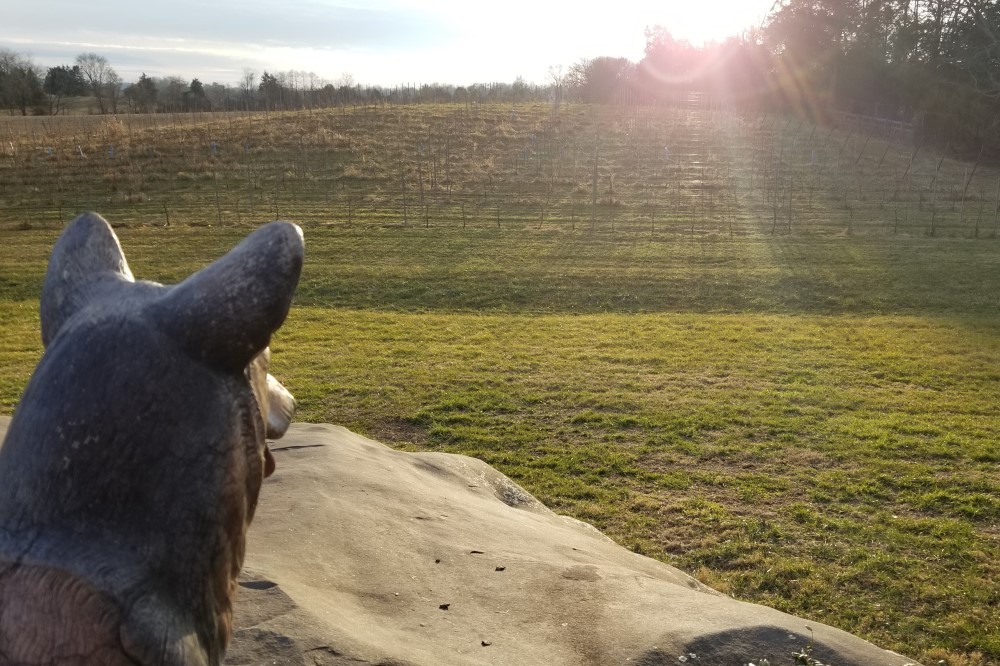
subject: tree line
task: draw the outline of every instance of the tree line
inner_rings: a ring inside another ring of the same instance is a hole
[[[80,54],[73,65],[62,65],[45,69],[35,64],[30,57],[0,47],[0,107],[12,113],[44,115],[55,115],[64,110],[66,98],[90,96],[94,98],[100,113],[116,113],[125,85],[106,58],[95,53]]]
[[[779,0],[762,25],[721,43],[697,47],[675,39],[662,26],[647,30],[645,56],[637,64],[621,58],[599,58],[577,62],[568,73],[570,82],[586,101],[608,103],[623,99],[637,103],[655,103],[693,89],[738,103],[751,103],[794,112],[809,120],[828,123],[835,111],[911,123],[922,141],[930,140],[964,154],[988,152],[1000,158],[1000,4],[995,0]]]
[[[72,65],[39,68],[30,58],[7,49],[0,49],[0,108],[11,114],[32,115],[57,115],[66,111],[70,99],[85,97],[91,111],[100,114],[135,113],[166,113],[212,111],[274,111],[332,107],[347,104],[471,102],[512,102],[545,101],[549,95],[549,87],[531,84],[519,78],[512,83],[499,82],[464,86],[441,84],[404,85],[395,87],[361,86],[348,73],[331,83],[313,73],[301,71],[264,71],[259,75],[246,68],[238,84],[204,83],[196,78],[187,80],[177,76],[149,77],[143,72],[135,82],[124,82],[105,57],[92,53],[79,54]]]
[[[607,57],[580,60],[567,69],[550,68],[548,80],[542,86],[523,81],[462,86],[435,84],[389,88],[357,85],[348,74],[331,83],[310,72],[245,71],[237,84],[204,83],[174,76],[154,78],[142,74],[137,81],[125,84],[103,56],[93,53],[80,54],[72,64],[42,69],[28,57],[0,48],[0,107],[12,113],[63,113],[67,99],[86,95],[97,113],[250,110],[283,110],[330,107],[336,105],[460,101],[466,102],[577,101],[602,104],[663,104],[696,90],[722,102],[793,111],[811,121],[828,122],[837,111],[911,123],[921,137],[963,152],[1000,152],[1000,4],[994,0],[778,0],[762,25],[721,43],[698,46],[674,38],[666,26],[647,29],[644,57],[636,64],[625,58]]]

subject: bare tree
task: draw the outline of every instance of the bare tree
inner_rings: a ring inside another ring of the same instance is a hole
[[[6,49],[0,48],[0,107],[18,111],[23,115],[27,115],[29,108],[36,110],[44,109],[45,98],[42,85],[42,71],[30,58]]]
[[[114,114],[118,114],[118,103],[122,98],[123,82],[119,75],[112,69],[110,69],[105,86],[105,98],[107,99],[110,112]]]
[[[226,85],[218,83],[212,83],[204,86],[206,98],[212,110],[229,110],[233,108],[234,102],[238,105],[238,99],[234,100],[234,90]]]
[[[109,103],[116,107],[121,88],[121,80],[106,58],[95,53],[83,53],[78,55],[75,61],[83,77],[96,99],[100,113],[104,114],[108,112]]]
[[[548,79],[550,84],[553,108],[556,112],[560,109],[563,99],[564,90],[567,84],[569,74],[564,74],[562,65],[548,67]]]
[[[178,76],[169,76],[155,79],[159,104],[162,109],[169,112],[175,112],[183,110],[184,106],[184,94],[188,89],[188,85],[186,81]]]
[[[1000,97],[1000,26],[1000,9],[995,0],[960,0],[959,5],[961,19],[954,28],[950,55],[951,59],[980,92],[995,99]]]
[[[257,89],[257,77],[255,72],[252,68],[244,67],[243,74],[240,83],[240,88],[243,98],[245,109],[248,112],[251,108],[251,101]]]
[[[578,91],[583,88],[586,83],[587,77],[587,72],[591,65],[592,60],[587,58],[583,58],[572,65],[563,77],[564,86],[574,91]]]
[[[625,58],[602,57],[580,60],[571,67],[564,80],[583,101],[590,103],[614,103],[622,92],[627,90],[634,75],[635,65]]]

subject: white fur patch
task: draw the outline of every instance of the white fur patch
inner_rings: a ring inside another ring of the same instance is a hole
[[[292,394],[275,378],[270,374],[266,374],[268,407],[267,412],[267,437],[271,439],[277,439],[283,436],[288,428],[295,411],[297,404]]]

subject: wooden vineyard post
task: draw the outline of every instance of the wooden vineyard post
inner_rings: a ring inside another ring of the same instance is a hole
[[[936,184],[940,170],[943,164],[947,150],[942,156],[938,164],[933,177],[931,185],[932,193],[932,215],[929,235],[934,236],[936,231],[936,208],[937,186]]]
[[[968,167],[965,167],[964,177],[963,179],[965,184],[964,186],[960,204],[960,227],[964,227],[965,215],[966,194],[970,180],[969,171]]]
[[[733,224],[735,213],[738,209],[738,203],[737,194],[735,188],[732,194],[733,204],[729,211],[728,217],[729,235],[731,239],[734,235],[734,231]]]
[[[936,212],[936,198],[937,190],[936,181],[932,183],[932,214],[929,235],[933,237],[935,234]]]
[[[771,235],[775,235],[776,229],[778,218],[778,210],[779,206],[776,194],[773,200],[773,219]]]
[[[448,184],[448,191],[449,203],[451,200],[451,193],[452,183],[450,175],[450,135],[446,138],[445,147],[445,179]]]
[[[994,220],[992,236],[995,239],[997,234],[998,217],[1000,217],[1000,177],[998,177],[994,213]]]
[[[597,203],[598,167],[597,169],[598,157],[598,138],[595,134],[593,161],[592,186],[592,201],[591,230],[594,231],[596,227]]]
[[[408,226],[408,206],[406,192],[405,176],[401,176],[401,188],[403,203],[403,207],[404,227]]]
[[[794,191],[794,176],[791,172],[789,177],[788,200],[788,211],[787,209],[788,216],[787,225],[788,231],[790,234],[792,230],[793,214],[793,200],[792,202]]]
[[[966,198],[969,187],[979,165],[986,145],[983,145],[971,172],[971,175],[966,167],[966,177],[962,194],[960,220],[964,225],[964,218]],[[977,221],[977,238],[978,236],[978,219]]]
[[[424,202],[424,194],[423,171],[423,147],[422,145],[418,147],[418,173],[419,195],[420,204]]]
[[[918,144],[914,150],[902,177],[897,182],[897,186],[892,198],[897,196],[902,183],[906,181],[908,175],[911,172],[913,163],[920,149],[922,144]],[[912,186],[912,179],[911,181],[910,180]]]
[[[218,223],[221,227],[223,221],[222,216],[221,202],[220,197],[218,181],[218,176],[217,172],[213,172],[213,180],[215,193],[215,197],[217,209],[217,215]]]
[[[614,174],[612,173],[610,177],[610,201],[609,218],[610,228],[612,232],[615,230],[614,221],[615,223],[615,210],[614,187]]]

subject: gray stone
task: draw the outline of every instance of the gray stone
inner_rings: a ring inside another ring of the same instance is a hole
[[[236,602],[234,637],[225,662],[231,666],[286,664],[476,665],[545,666],[700,664],[741,666],[767,658],[772,666],[794,663],[792,654],[813,643],[813,658],[835,666],[901,666],[917,663],[834,628],[722,595],[673,567],[622,548],[588,524],[555,514],[499,472],[479,460],[451,454],[398,452],[335,425],[293,424],[279,446],[272,446],[278,469],[264,484],[248,538],[248,550]]]

